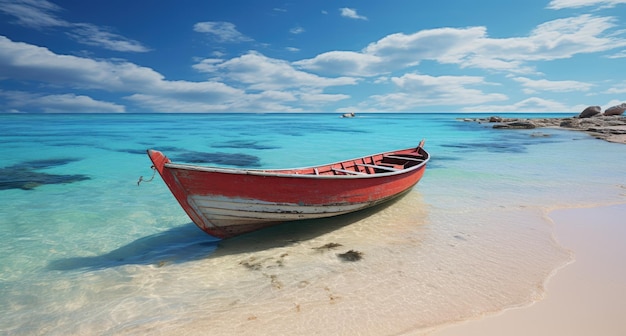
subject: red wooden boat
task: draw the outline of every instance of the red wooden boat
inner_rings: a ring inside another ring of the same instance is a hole
[[[356,211],[390,200],[410,190],[423,176],[430,155],[422,148],[423,140],[418,147],[370,155],[364,157],[312,167],[287,169],[244,169],[190,165],[173,163],[159,151],[148,150],[148,155],[162,178],[182,207],[197,226],[208,234],[221,238],[231,237],[288,221],[328,217]]]

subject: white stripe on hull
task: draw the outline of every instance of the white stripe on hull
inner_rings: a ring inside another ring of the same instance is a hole
[[[320,218],[334,216],[356,211],[366,208],[378,202],[370,202],[353,204],[315,206],[309,206],[296,204],[274,203],[255,200],[193,195],[189,197],[188,201],[195,211],[214,225],[219,226],[225,226],[269,222],[279,222],[296,220]]]

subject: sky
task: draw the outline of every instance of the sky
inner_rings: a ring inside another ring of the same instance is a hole
[[[312,1],[282,0],[157,0],[62,0],[0,0],[0,113],[90,113],[339,112],[580,112],[588,106],[598,105],[605,109],[626,101],[626,0],[536,0],[514,1],[490,0],[453,0],[421,1],[411,0],[365,1],[320,0]]]

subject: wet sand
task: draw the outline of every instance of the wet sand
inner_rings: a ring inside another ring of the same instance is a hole
[[[556,240],[573,253],[573,262],[560,269],[547,281],[546,292],[543,299],[529,306],[507,310],[500,314],[458,324],[443,328],[431,334],[436,336],[542,335],[600,335],[609,336],[626,335],[626,276],[626,204],[593,208],[557,210],[548,214],[554,222]]]

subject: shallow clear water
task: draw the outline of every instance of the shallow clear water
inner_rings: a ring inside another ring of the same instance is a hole
[[[120,334],[228,334],[364,334],[379,335],[426,330],[447,322],[470,318],[537,300],[542,294],[544,280],[571,255],[554,241],[546,212],[553,208],[624,202],[626,178],[626,146],[599,141],[581,133],[559,130],[493,130],[488,126],[456,120],[471,115],[439,114],[365,114],[345,120],[335,114],[154,114],[146,115],[0,115],[0,311],[0,333],[13,335]],[[195,228],[158,176],[150,183],[136,184],[139,176],[149,179],[152,174],[146,148],[160,149],[176,161],[202,158],[198,153],[212,153],[213,164],[270,168],[306,166],[416,145],[424,137],[432,159],[422,180],[410,193],[392,204],[352,215],[285,225],[220,242]],[[342,262],[336,255],[350,250],[363,252],[362,261]],[[318,249],[329,243],[342,244],[334,249]]]

